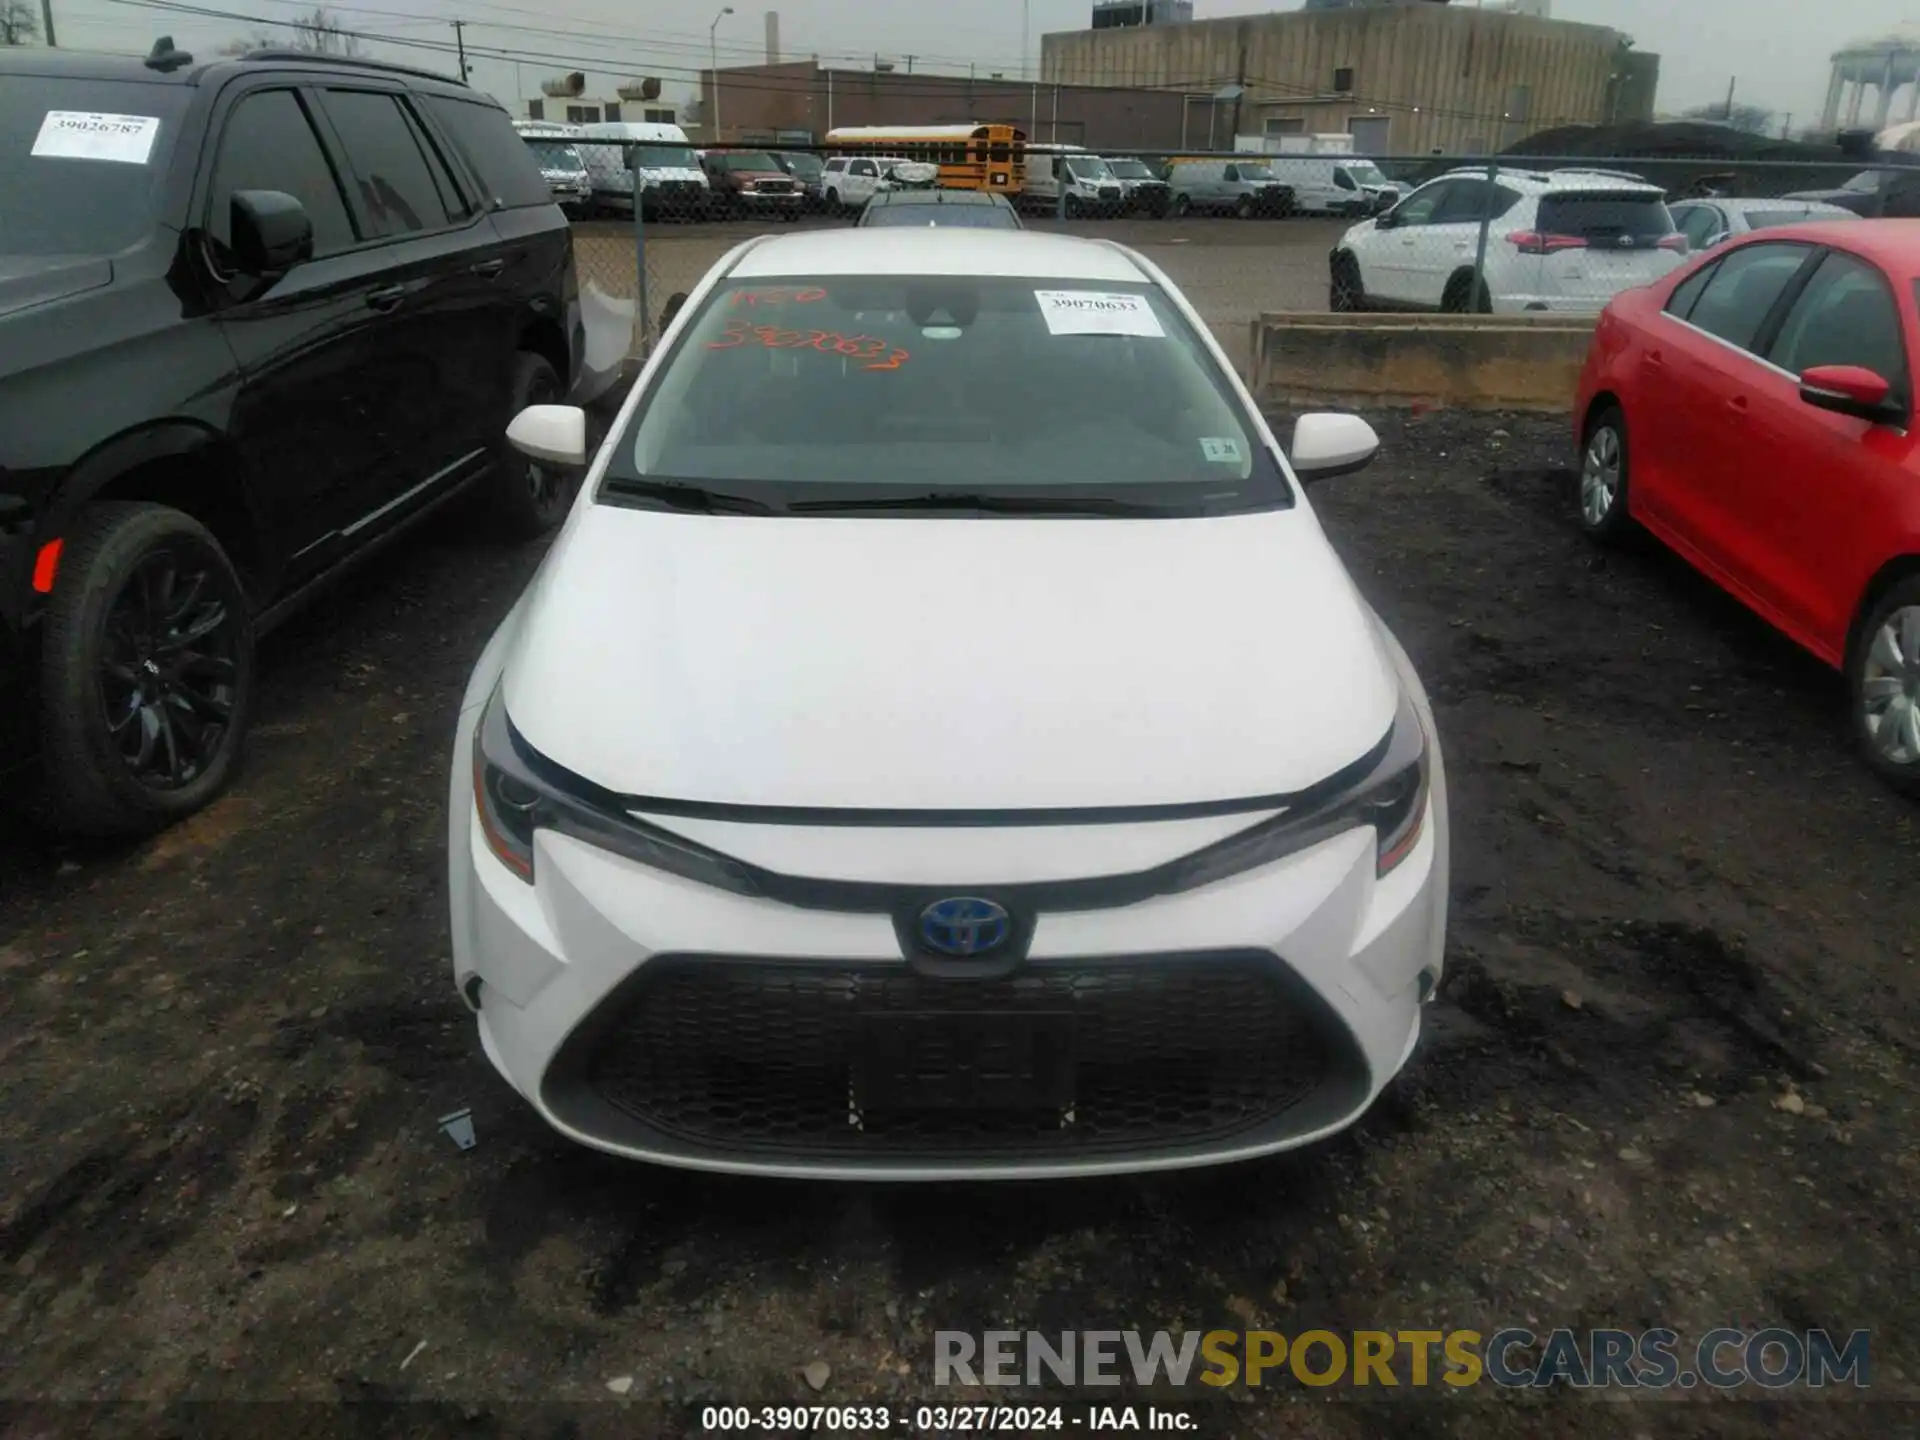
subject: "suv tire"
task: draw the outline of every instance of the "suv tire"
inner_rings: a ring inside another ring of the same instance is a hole
[[[1174,197],[1171,207],[1171,212],[1175,218],[1184,218],[1192,211],[1192,200],[1187,194],[1181,193]]]
[[[1904,794],[1920,798],[1920,574],[1910,574],[1889,587],[1863,619],[1850,645],[1845,668],[1855,740],[1864,761],[1886,784]]]
[[[1443,313],[1466,313],[1489,314],[1492,310],[1490,295],[1484,281],[1478,281],[1469,270],[1453,275],[1444,291],[1441,308]]]
[[[47,821],[63,831],[105,838],[149,834],[204,806],[225,786],[237,763],[254,684],[254,634],[245,588],[219,542],[199,521],[169,506],[140,502],[105,502],[88,508],[66,540],[59,575],[47,608],[42,654],[43,807]]]
[[[505,440],[502,426],[501,452],[489,481],[488,505],[500,527],[512,538],[533,539],[548,533],[563,519],[573,499],[575,477],[557,468],[539,464],[513,450]],[[531,404],[562,404],[565,390],[551,364],[539,355],[523,351],[516,356],[512,402],[507,420]]]

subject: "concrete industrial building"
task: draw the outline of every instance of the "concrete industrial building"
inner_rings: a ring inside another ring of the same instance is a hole
[[[1230,126],[1214,138],[1224,148],[1229,134],[1352,133],[1357,150],[1371,154],[1478,153],[1502,148],[1540,130],[1573,124],[1603,124],[1652,118],[1659,56],[1634,51],[1629,37],[1609,28],[1551,20],[1512,11],[1410,2],[1326,8],[1200,21],[1046,34],[1042,40],[1041,82],[1179,92],[1190,106],[1211,107],[1222,96],[1232,96]]]
[[[1920,118],[1920,25],[1908,24],[1883,34],[1864,38],[1845,45],[1833,55],[1830,85],[1821,128],[1828,132],[1866,126],[1878,131],[1897,118],[1910,121]],[[1911,87],[1903,115],[1895,117],[1895,99],[1902,87]],[[1872,109],[1868,109],[1865,101],[1870,90],[1876,93]]]

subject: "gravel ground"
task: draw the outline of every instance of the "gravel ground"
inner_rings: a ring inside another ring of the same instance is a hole
[[[1410,1393],[1387,1410],[1293,1385],[1196,1405],[1199,1433],[1433,1437],[1906,1434],[1920,1314],[1914,1288],[1916,1002],[1916,808],[1885,793],[1849,758],[1839,682],[1664,555],[1645,548],[1599,555],[1573,531],[1568,447],[1557,423],[1437,416],[1385,419],[1382,461],[1315,497],[1358,582],[1399,632],[1431,687],[1452,772],[1456,853],[1449,972],[1404,1080],[1347,1136],[1267,1163],[1142,1180],[994,1187],[887,1188],[732,1181],[647,1169],[569,1147],[539,1125],[492,1074],[448,981],[442,833],[450,721],[467,667],[539,558],[447,522],[424,532],[268,643],[259,717],[241,780],[214,808],[154,841],[123,851],[65,851],[18,830],[0,838],[0,1158],[0,1433],[630,1435],[696,1428],[700,1403],[935,1399],[930,1334],[940,1328],[1383,1328],[1779,1325],[1873,1330],[1873,1402],[1831,1397],[1776,1407],[1691,1393],[1629,1405],[1571,1391]],[[434,1122],[471,1105],[480,1144],[459,1154]],[[399,1412],[341,1405],[351,1400],[435,1401]],[[800,1372],[815,1361],[832,1367],[817,1397]]]
[[[1030,229],[1113,239],[1138,250],[1169,273],[1236,358],[1246,352],[1250,322],[1261,312],[1323,311],[1328,306],[1328,253],[1351,222],[1325,219],[1251,220],[1190,218],[1059,222],[1042,219],[1026,221]],[[798,229],[835,228],[837,223],[811,217],[794,225],[660,223],[647,228],[650,304],[656,313],[673,291],[690,289],[729,248],[755,233],[786,234]],[[600,221],[576,225],[576,248],[582,274],[613,296],[632,297],[636,274],[632,229],[629,223]]]

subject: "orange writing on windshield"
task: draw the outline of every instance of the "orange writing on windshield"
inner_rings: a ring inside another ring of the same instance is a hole
[[[864,335],[849,336],[833,331],[790,329],[769,325],[754,325],[745,320],[733,320],[728,323],[721,339],[707,343],[708,350],[723,350],[758,344],[769,349],[806,349],[859,361],[861,369],[875,371],[898,370],[910,357],[910,353],[879,337]]]

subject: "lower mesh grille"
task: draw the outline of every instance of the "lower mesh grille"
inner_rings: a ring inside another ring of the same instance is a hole
[[[549,1075],[546,1097],[557,1113],[591,1132],[622,1116],[653,1136],[706,1152],[915,1159],[1170,1150],[1216,1142],[1269,1126],[1333,1087],[1344,1104],[1364,1093],[1363,1069],[1344,1031],[1319,999],[1269,955],[1236,954],[1029,965],[1005,978],[952,980],[921,975],[901,964],[850,966],[707,957],[661,957],[652,961],[568,1042]],[[1012,1062],[1019,1084],[982,1071],[982,1054]],[[908,1050],[906,1089],[896,1068]]]

